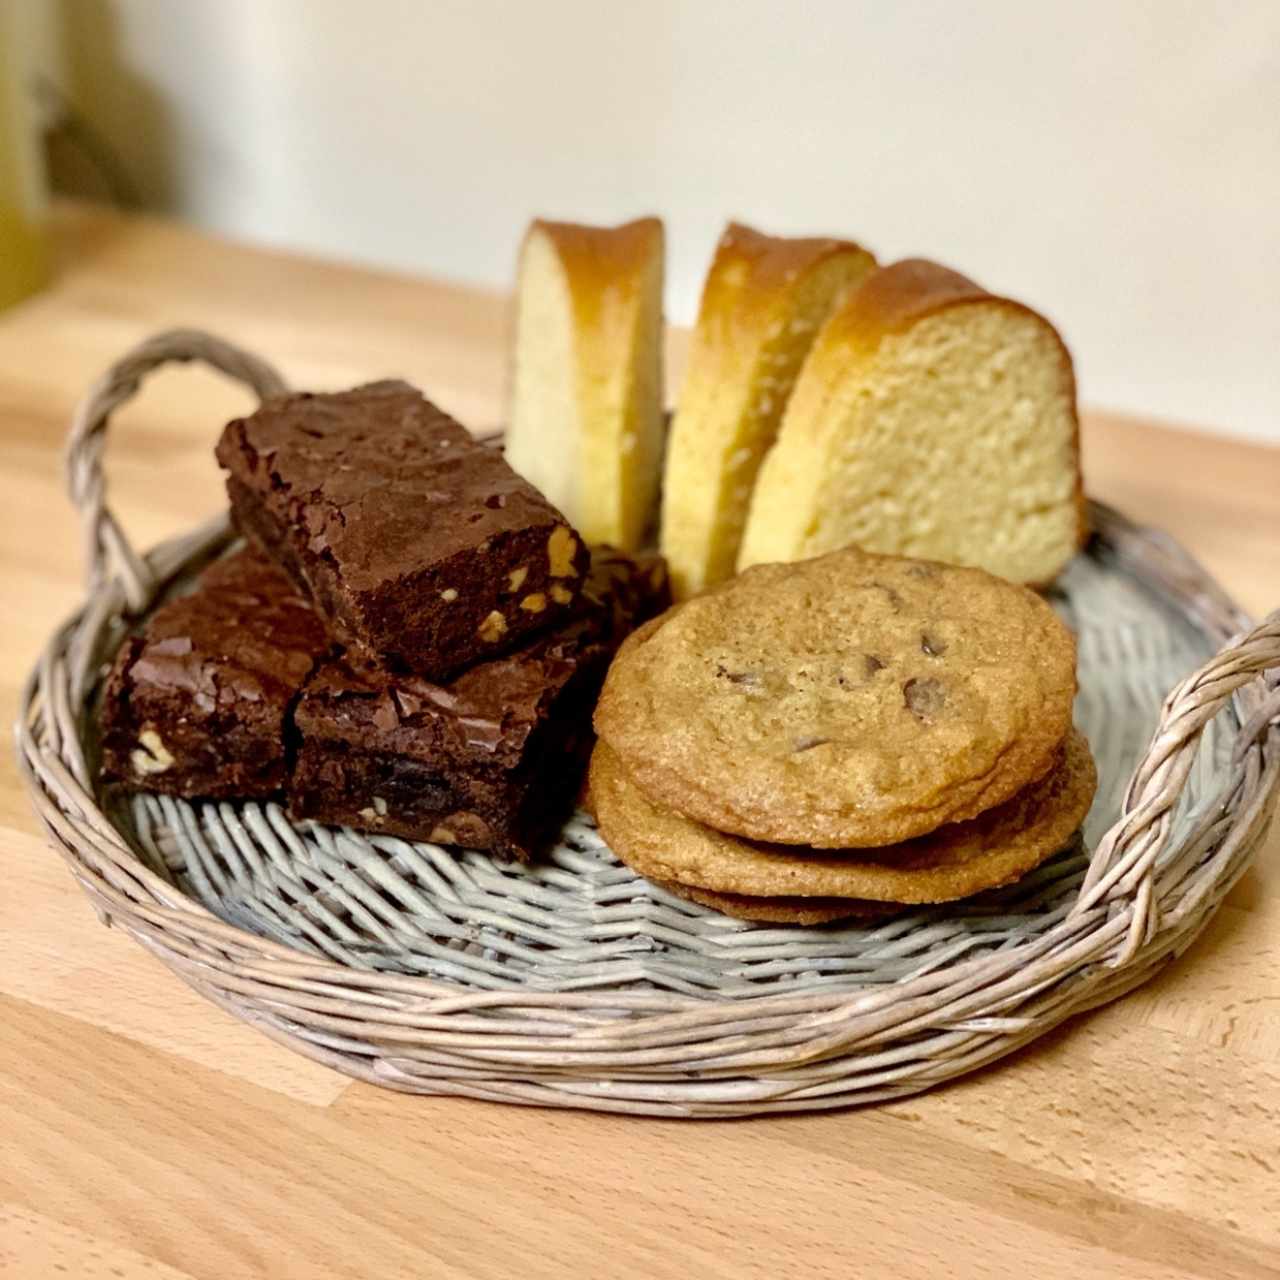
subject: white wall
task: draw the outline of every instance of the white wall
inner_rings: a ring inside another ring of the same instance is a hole
[[[1084,395],[1091,402],[1280,441],[1280,5],[1276,0],[1084,0],[1055,4],[1017,0],[771,3],[743,0],[63,0],[74,92],[127,158],[152,202],[234,235],[505,287],[521,227],[535,213],[594,220],[658,211],[668,219],[672,317],[689,320],[711,244],[729,214],[776,231],[831,231],[858,237],[886,260],[918,252],[939,258],[1050,313],[1075,349]]]

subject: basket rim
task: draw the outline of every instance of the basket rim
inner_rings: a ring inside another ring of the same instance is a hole
[[[203,358],[269,394],[284,381],[254,357],[209,347],[207,335],[162,335],[128,356],[102,380],[77,418],[69,457],[74,497],[84,513],[91,568],[87,598],[57,629],[23,688],[16,732],[19,764],[39,819],[105,922],[117,922],[197,991],[290,1047],[358,1078],[410,1092],[457,1093],[517,1102],[672,1115],[722,1115],[843,1105],[916,1091],[1001,1056],[1075,1012],[1123,994],[1188,945],[1247,866],[1263,837],[1280,787],[1280,610],[1256,627],[1198,562],[1167,534],[1139,526],[1103,504],[1089,504],[1096,538],[1134,576],[1179,610],[1219,651],[1167,694],[1150,746],[1133,772],[1120,817],[1096,847],[1073,911],[1024,946],[967,959],[863,992],[767,992],[728,999],[668,992],[481,990],[429,977],[353,968],[230,925],[146,867],[105,812],[87,762],[93,730],[88,705],[101,669],[101,638],[112,620],[144,612],[164,585],[231,537],[225,514],[138,556],[107,508],[100,464],[103,434],[110,411],[135,391],[142,372],[166,360]],[[1230,702],[1238,724],[1230,785],[1190,887],[1180,880],[1178,902],[1163,901],[1154,871],[1203,726]],[[463,1016],[492,1018],[492,1034],[482,1046],[416,1049],[403,1029]],[[525,1038],[541,1052],[505,1048],[503,1018],[536,1019],[542,1010],[556,1013],[556,1028]],[[950,1035],[946,1051],[915,1049],[921,1038]],[[676,1065],[672,1045],[706,1047]]]

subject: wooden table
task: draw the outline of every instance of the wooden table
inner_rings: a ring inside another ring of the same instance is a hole
[[[3,1277],[388,1277],[965,1276],[1280,1277],[1280,847],[1276,835],[1199,943],[1159,979],[1119,1004],[1077,1020],[996,1068],[929,1095],[862,1112],[741,1122],[660,1123],[381,1093],[288,1053],[197,998],[125,936],[103,929],[58,859],[44,846],[7,752],[0,766],[0,849],[8,875],[0,902],[0,1263]],[[178,227],[73,208],[58,217],[64,271],[49,293],[0,317],[0,555],[3,718],[13,719],[20,683],[51,626],[78,601],[78,538],[59,472],[59,449],[74,402],[102,367],[139,337],[179,322],[208,327],[274,359],[295,384],[335,387],[382,374],[406,375],[475,427],[500,420],[507,318],[504,299],[475,291],[231,246]],[[1091,492],[1177,534],[1253,612],[1280,604],[1280,452],[1092,413],[1084,437]],[[164,372],[119,420],[109,449],[111,494],[135,540],[145,546],[214,510],[222,495],[210,448],[222,421],[248,405],[243,394],[202,371]]]

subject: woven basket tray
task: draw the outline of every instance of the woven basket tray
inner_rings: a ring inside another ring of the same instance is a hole
[[[484,856],[289,820],[276,804],[189,803],[148,795],[109,813],[97,792],[94,703],[103,672],[126,629],[231,540],[225,517],[139,556],[106,506],[101,459],[108,419],[156,365],[199,358],[266,396],[285,383],[267,364],[203,333],[165,333],[133,350],[98,382],[74,421],[68,459],[71,495],[83,515],[90,582],[85,606],[56,631],[27,685],[18,730],[19,758],[47,832],[105,921],[122,927],[201,994],[299,1052],[365,1081],[409,1092],[670,1116],[717,1116],[827,1108],[896,1097],[937,1084],[1006,1054],[1075,1013],[1115,998],[1148,978],[1193,941],[1264,839],[1280,780],[1280,612],[1257,628],[1168,536],[1139,528],[1095,503],[1093,542],[1062,577],[1054,602],[1079,635],[1081,689],[1076,715],[1098,758],[1101,785],[1081,840],[1015,886],[959,905],[912,911],[879,924],[808,929],[744,924],[669,895],[620,866],[582,813],[566,826],[560,846],[537,868],[502,865]]]

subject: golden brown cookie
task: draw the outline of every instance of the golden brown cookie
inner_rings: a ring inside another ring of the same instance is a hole
[[[856,899],[785,897],[753,897],[719,892],[681,884],[676,881],[653,880],[654,884],[675,895],[711,908],[731,917],[754,922],[796,925],[814,925],[849,919],[871,920],[896,914],[902,908],[897,904],[889,904]]]
[[[1075,687],[1075,645],[1071,634],[1036,593],[976,570],[847,549],[798,564],[756,566],[723,586],[686,602],[628,639],[610,669],[595,719],[597,730],[649,797],[701,823],[753,839],[835,848],[894,844],[996,806],[1050,770],[1068,730]]]
[[[1065,846],[1084,819],[1096,788],[1096,769],[1085,738],[1073,729],[1059,763],[1050,774],[994,810],[890,848],[829,851],[751,841],[719,832],[652,803],[630,777],[608,743],[598,742],[591,761],[591,788],[601,835],[619,858],[641,875],[723,893],[762,897],[835,897],[915,904],[950,901],[1013,882]]]

